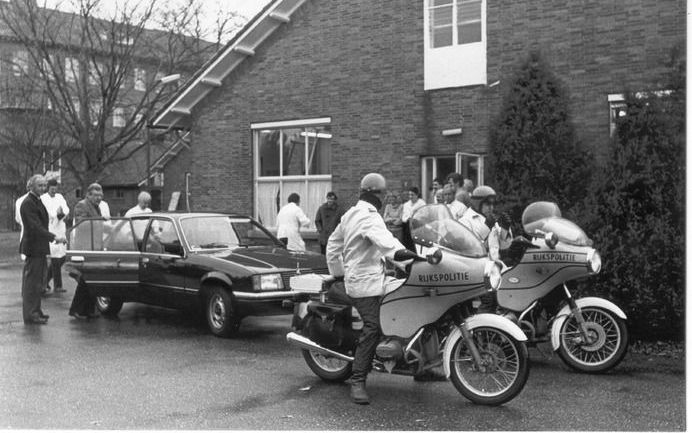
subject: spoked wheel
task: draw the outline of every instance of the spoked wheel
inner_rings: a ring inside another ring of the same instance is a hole
[[[473,330],[473,339],[480,353],[481,363],[477,365],[465,340],[460,338],[453,347],[449,368],[452,382],[459,392],[474,403],[488,405],[500,405],[513,399],[523,388],[528,378],[529,368],[528,350],[525,343],[518,341],[503,331],[489,327],[481,327]]]
[[[302,352],[304,358],[310,369],[319,377],[325,381],[330,382],[344,382],[351,374],[352,364],[353,363],[329,356],[313,351],[304,349]]]
[[[97,296],[96,299],[96,306],[100,313],[109,316],[115,316],[119,313],[122,308],[123,304],[122,298],[115,297],[111,297]]]
[[[226,289],[219,287],[213,287],[210,291],[207,298],[205,312],[209,329],[215,335],[221,337],[228,337],[232,335],[239,329],[240,323],[240,319],[235,316],[231,296]]]
[[[585,322],[587,335],[585,339],[574,315],[570,315],[565,321],[560,331],[560,345],[558,353],[564,362],[574,369],[582,372],[599,373],[604,372],[618,365],[625,356],[628,343],[628,331],[624,321],[609,311],[594,307],[582,307],[581,312]]]

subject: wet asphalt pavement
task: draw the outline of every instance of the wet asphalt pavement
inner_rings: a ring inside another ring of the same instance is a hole
[[[66,278],[68,293],[44,298],[43,310],[51,316],[48,325],[25,326],[21,320],[20,264],[0,264],[0,429],[200,429],[305,430],[685,430],[685,373],[683,360],[628,354],[623,364],[607,375],[587,375],[570,372],[556,356],[548,358],[531,349],[532,368],[526,387],[517,398],[501,407],[478,407],[459,395],[450,382],[418,383],[408,377],[372,374],[368,384],[372,405],[360,407],[349,402],[347,386],[322,383],[308,368],[298,351],[286,343],[285,335],[290,325],[290,316],[245,319],[236,338],[222,339],[208,335],[203,319],[183,312],[127,303],[117,319],[98,318],[85,322],[70,318],[67,314],[76,283]]]

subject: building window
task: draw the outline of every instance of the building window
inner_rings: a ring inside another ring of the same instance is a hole
[[[90,102],[90,112],[89,114],[92,126],[96,126],[98,123],[100,119],[102,108],[102,104],[100,100],[95,100]]]
[[[478,42],[482,41],[482,23],[481,18],[482,4],[482,0],[430,0],[428,8],[429,14],[429,20],[430,44],[431,48],[436,48],[448,46]]]
[[[65,78],[67,82],[72,83],[76,83],[79,79],[79,63],[77,59],[70,57],[65,57]]]
[[[276,216],[280,208],[287,203],[288,196],[293,192],[301,196],[300,206],[312,221],[319,206],[325,201],[326,193],[331,190],[331,157],[332,135],[329,130],[330,117],[297,121],[252,124],[255,174],[255,215],[265,226],[276,227]],[[314,221],[308,229],[315,230]]]
[[[146,70],[145,70],[141,68],[134,68],[134,89],[137,90],[142,91],[146,90]]]
[[[113,127],[120,128],[124,127],[126,122],[125,121],[125,111],[123,107],[116,107],[113,112]]]
[[[608,94],[609,114],[609,129],[610,137],[614,137],[619,119],[627,116],[627,105],[624,94]],[[663,98],[669,96],[673,93],[671,90],[663,89],[665,90],[645,91],[637,92],[633,94],[634,98],[640,99],[657,98]]]
[[[90,63],[89,68],[89,84],[93,86],[97,86],[102,82],[101,78],[104,73],[105,69],[104,65],[100,61],[95,63]]]
[[[57,62],[54,55],[50,54],[47,58],[42,58],[42,71],[44,79],[51,81],[55,81],[56,73],[59,73],[60,63]],[[53,70],[54,67],[56,71]]]
[[[456,154],[456,172],[460,173],[463,178],[472,180],[475,186],[484,185],[484,155],[460,152]]]
[[[486,0],[424,0],[425,83],[425,90],[483,84],[487,82],[486,71]]]
[[[441,183],[444,184],[447,175],[456,171],[456,160],[454,155],[447,156],[431,156],[423,157],[421,161],[421,197],[428,203],[434,203],[434,198],[432,195],[432,183],[435,178],[439,178]]]
[[[614,137],[616,131],[617,125],[618,120],[623,117],[627,116],[627,107],[624,99],[624,95],[620,94],[616,94],[614,95],[608,95],[609,111],[609,131],[610,137]]]
[[[13,75],[20,76],[27,73],[28,63],[28,51],[20,50],[13,53],[12,66]]]

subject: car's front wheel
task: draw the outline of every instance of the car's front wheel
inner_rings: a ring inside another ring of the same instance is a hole
[[[232,298],[228,290],[222,287],[214,286],[209,291],[206,299],[205,308],[205,313],[209,329],[215,335],[221,337],[231,337],[238,329],[240,324],[240,320],[234,313]]]
[[[96,306],[100,313],[107,316],[117,316],[122,308],[124,302],[122,298],[117,297],[113,297],[98,296],[96,299]]]

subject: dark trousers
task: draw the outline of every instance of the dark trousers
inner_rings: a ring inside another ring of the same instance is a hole
[[[376,348],[380,340],[381,333],[379,317],[380,303],[381,298],[378,296],[373,297],[357,298],[350,298],[353,304],[363,320],[363,327],[355,353],[352,371],[352,382],[365,382],[367,375],[371,369],[372,363]]]
[[[85,315],[89,315],[94,314],[95,308],[95,298],[89,294],[86,285],[80,280],[77,285],[73,299],[69,311],[70,315],[76,314]]]
[[[54,284],[53,289],[62,288],[62,283],[61,268],[67,258],[64,256],[59,258],[51,257],[50,260],[50,266],[48,266],[47,285],[49,284],[52,278]]]
[[[41,315],[41,297],[44,287],[44,275],[47,265],[46,256],[31,256],[26,258],[23,272],[22,289],[23,311],[23,318],[25,321],[34,319]]]

